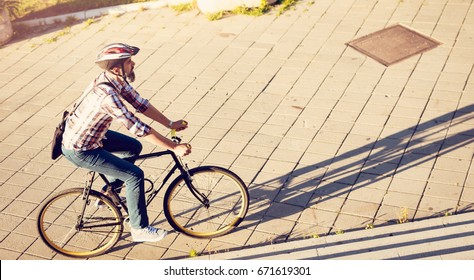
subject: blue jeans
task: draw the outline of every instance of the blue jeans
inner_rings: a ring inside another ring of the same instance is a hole
[[[106,175],[113,187],[118,187],[125,183],[126,187],[126,197],[131,227],[137,229],[147,227],[149,224],[146,207],[144,184],[144,172],[130,160],[125,160],[124,158],[132,157],[140,154],[143,145],[137,140],[117,132],[109,130],[106,134],[106,138],[102,141],[103,147],[88,151],[67,150],[63,146],[62,151],[65,157],[76,166],[97,172]]]

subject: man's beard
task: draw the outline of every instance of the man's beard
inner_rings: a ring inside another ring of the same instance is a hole
[[[126,73],[125,77],[126,75],[126,77],[129,81],[130,82],[134,82],[136,77],[135,74],[134,70],[133,69],[129,72],[131,73]]]

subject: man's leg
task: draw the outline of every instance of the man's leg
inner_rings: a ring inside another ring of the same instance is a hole
[[[77,166],[101,173],[117,179],[126,183],[126,195],[131,227],[137,229],[147,227],[149,224],[146,207],[144,184],[144,172],[137,166],[132,163],[120,158],[104,149],[99,148],[91,151],[66,151],[65,156]]]
[[[120,158],[126,159],[126,160],[134,164],[134,160],[129,158],[131,158],[139,155],[142,150],[142,144],[137,140],[133,138],[117,132],[110,130],[106,133],[105,138],[102,142],[104,150],[108,151]],[[113,177],[107,176],[107,178],[111,184],[114,189],[119,193],[124,182]],[[105,192],[107,186],[105,186],[101,189]]]

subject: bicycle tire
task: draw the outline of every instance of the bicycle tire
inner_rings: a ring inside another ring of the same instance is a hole
[[[91,190],[85,208],[83,221],[80,227],[78,221],[84,206],[83,196],[84,188],[75,188],[65,190],[60,192],[43,203],[38,214],[37,221],[37,228],[41,238],[49,248],[63,255],[76,258],[87,258],[100,255],[105,253],[113,247],[118,241],[123,231],[123,217],[120,211],[108,197],[96,191]],[[96,199],[102,203],[102,207],[95,206]]]
[[[188,170],[192,179],[192,183],[200,194],[204,194],[209,200],[209,207],[205,208],[203,204],[199,202],[186,185],[184,176],[180,175],[171,183],[164,196],[164,212],[167,219],[171,226],[177,231],[189,236],[197,238],[212,238],[224,235],[230,232],[242,222],[247,213],[249,205],[249,197],[247,188],[244,183],[236,174],[229,170],[224,168],[213,166],[204,166]]]

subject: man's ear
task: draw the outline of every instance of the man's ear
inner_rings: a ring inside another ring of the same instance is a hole
[[[122,76],[121,75],[123,74],[121,73],[122,71],[121,67],[114,67],[109,70],[109,71],[116,75]]]

